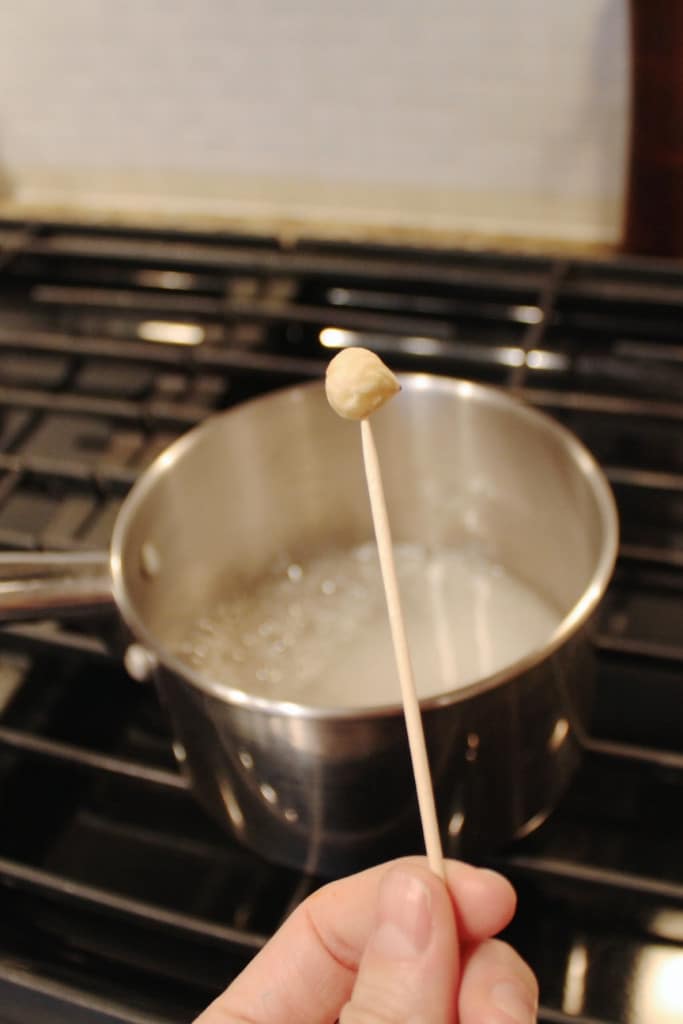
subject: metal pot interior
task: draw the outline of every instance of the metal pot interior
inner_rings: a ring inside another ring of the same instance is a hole
[[[216,683],[179,664],[172,649],[185,624],[227,591],[251,585],[285,550],[294,560],[371,539],[372,529],[357,426],[336,416],[329,408],[321,383],[275,392],[212,418],[165,451],[129,494],[117,522],[112,545],[112,568],[116,601],[131,630],[163,662],[186,675],[196,686],[216,693]],[[458,380],[412,375],[401,378],[403,393],[372,417],[394,540],[447,547],[474,542],[558,608],[561,624],[549,644],[557,645],[589,617],[604,592],[613,567],[617,544],[617,518],[611,491],[593,458],[566,429],[500,391]],[[241,690],[240,678],[219,681]],[[548,651],[532,652],[539,661]]]

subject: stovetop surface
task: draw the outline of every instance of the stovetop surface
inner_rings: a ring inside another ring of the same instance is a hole
[[[622,530],[620,557],[595,636],[599,667],[595,721],[582,767],[561,805],[533,835],[491,855],[487,862],[509,876],[519,892],[519,912],[507,936],[533,966],[541,982],[541,1021],[591,1024],[665,1024],[683,1020],[683,678],[683,271],[672,265],[627,261],[583,262],[483,253],[435,252],[301,242],[285,249],[272,239],[71,227],[57,224],[0,222],[0,547],[15,551],[105,548],[121,501],[138,475],[166,445],[206,415],[274,388],[319,376],[336,348],[361,343],[381,353],[393,367],[467,377],[509,389],[563,421],[589,445],[607,472],[619,505]],[[169,731],[153,690],[132,682],[107,647],[114,620],[100,617],[6,626],[0,630],[0,1021],[189,1021],[237,972],[317,881],[268,863],[235,844],[198,809],[175,765]]]

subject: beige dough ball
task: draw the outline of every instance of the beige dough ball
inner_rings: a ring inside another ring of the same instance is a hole
[[[340,352],[332,359],[327,368],[325,386],[328,401],[334,411],[344,418],[355,420],[362,420],[378,409],[400,390],[400,386],[395,376],[375,353],[361,347],[351,347]]]

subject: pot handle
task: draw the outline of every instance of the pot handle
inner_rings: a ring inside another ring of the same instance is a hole
[[[82,614],[114,607],[114,603],[108,553],[104,551],[79,552],[0,552],[0,622],[34,620],[72,613]]]

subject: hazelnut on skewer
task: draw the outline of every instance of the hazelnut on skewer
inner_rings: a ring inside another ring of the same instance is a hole
[[[400,601],[390,530],[378,458],[369,417],[400,390],[399,382],[377,355],[364,348],[350,348],[341,351],[328,365],[326,377],[326,392],[329,404],[341,417],[360,421],[364,465],[395,656],[401,691],[412,765],[427,854],[431,870],[445,880],[445,870],[431,777],[421,717]]]

